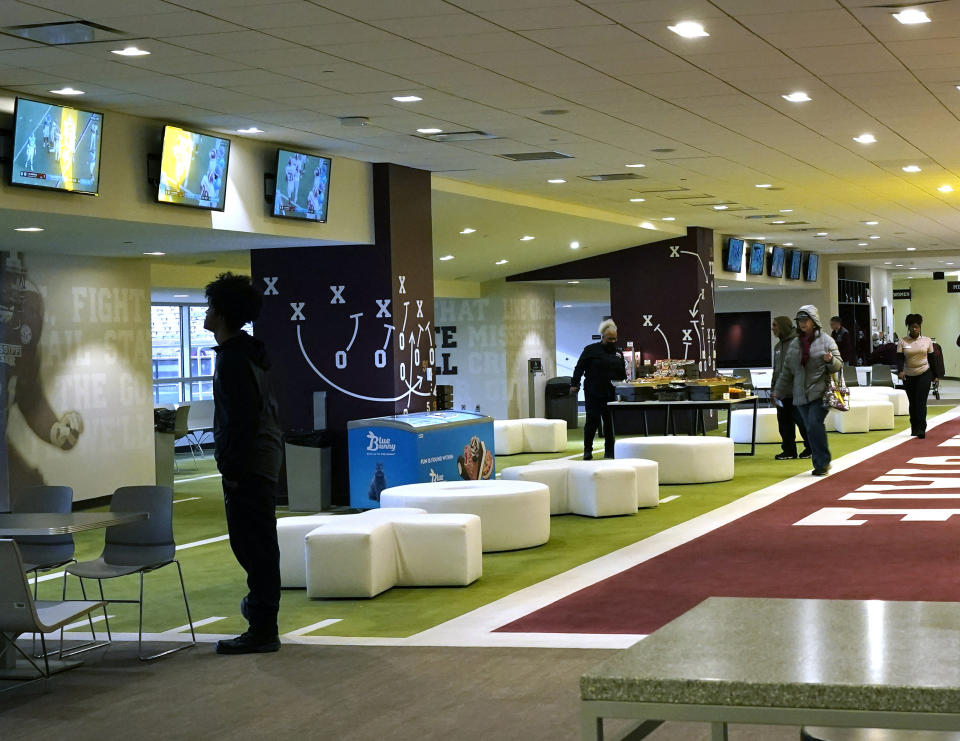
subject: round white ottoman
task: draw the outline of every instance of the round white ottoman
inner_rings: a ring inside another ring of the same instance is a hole
[[[548,485],[527,481],[482,480],[478,481],[447,481],[411,484],[384,489],[381,495],[381,507],[418,507],[430,513],[452,513],[475,514],[481,518],[482,548],[484,552],[510,550],[541,545],[549,540],[551,499]]]
[[[665,436],[661,437],[634,437],[617,440],[615,446],[615,458],[641,458],[656,461],[659,466],[659,484],[704,483],[731,480],[734,475],[734,444],[731,438],[711,436]]]

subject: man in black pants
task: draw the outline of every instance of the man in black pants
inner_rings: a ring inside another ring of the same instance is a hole
[[[615,399],[615,393],[611,381],[626,379],[626,369],[623,354],[617,348],[617,328],[613,321],[609,319],[600,324],[599,330],[601,342],[591,344],[585,347],[576,365],[572,379],[572,389],[575,393],[579,392],[581,379],[586,373],[585,392],[586,419],[584,426],[584,460],[591,460],[594,437],[602,420],[605,445],[605,458],[614,459],[614,446],[615,442],[611,412],[606,403]]]
[[[776,402],[776,410],[782,450],[780,454],[775,455],[775,460],[789,460],[798,458],[796,442],[796,430],[798,427],[805,445],[799,455],[800,458],[811,458],[811,452],[807,444],[806,429],[803,420],[793,412],[793,396],[785,396]],[[772,333],[779,340],[774,349],[773,371],[771,385],[771,389],[775,388],[777,379],[783,367],[787,345],[797,337],[793,321],[788,316],[778,316],[773,319]]]
[[[268,372],[270,365],[263,343],[240,329],[259,316],[262,298],[252,285],[249,277],[224,273],[205,287],[208,306],[204,327],[215,334],[217,357],[213,383],[215,457],[221,475],[230,545],[237,560],[247,574],[248,593],[241,602],[240,611],[249,624],[248,630],[236,638],[218,641],[216,653],[233,654],[272,652],[280,648],[277,620],[281,589],[274,494],[281,461],[281,441],[277,404],[270,390]]]

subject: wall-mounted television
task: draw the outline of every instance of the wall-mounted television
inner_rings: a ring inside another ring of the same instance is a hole
[[[186,130],[168,124],[163,131],[163,145],[160,168],[160,180],[157,197],[159,202],[220,211],[224,209],[230,140]]]
[[[802,252],[799,250],[790,250],[787,256],[787,272],[786,277],[791,280],[799,280],[801,276]]]
[[[103,114],[17,97],[15,106],[12,163],[10,173],[10,184],[93,195],[98,195]]]
[[[723,266],[726,271],[739,273],[742,269],[744,243],[742,239],[732,238],[729,237],[723,251]]]
[[[746,312],[716,312],[715,317],[716,339],[716,367],[721,368],[764,368],[771,366],[771,343],[768,341],[772,320],[770,311]]]
[[[807,254],[805,265],[804,276],[804,280],[811,282],[818,281],[819,263],[819,254],[811,252]]]
[[[277,156],[276,189],[272,214],[279,217],[325,222],[327,218],[331,163],[329,158],[281,149]]]
[[[785,248],[773,245],[768,263],[768,276],[778,278],[783,277],[785,260]]]
[[[749,254],[747,266],[747,273],[751,275],[762,275],[764,270],[765,255],[766,251],[766,246],[761,243],[751,243],[749,250]]]

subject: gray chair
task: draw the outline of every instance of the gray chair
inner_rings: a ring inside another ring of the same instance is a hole
[[[85,597],[84,579],[97,579],[101,598],[108,602],[139,604],[138,637],[138,658],[144,662],[197,645],[180,563],[175,558],[175,546],[172,524],[172,488],[161,486],[130,486],[117,488],[111,500],[110,511],[115,512],[148,512],[148,519],[127,524],[108,527],[105,533],[105,545],[100,557],[95,560],[75,563],[67,567],[65,572],[77,576],[80,580],[82,593]],[[144,575],[172,563],[177,566],[186,613],[193,642],[145,657],[142,650]],[[139,573],[139,600],[105,600],[102,580]],[[106,623],[108,639],[102,646],[112,641],[108,617]]]
[[[735,369],[731,372],[733,376],[744,380],[742,385],[744,389],[752,392],[754,388],[752,378],[752,374],[750,369],[742,369]]]
[[[174,432],[174,441],[182,439],[186,439],[197,471],[199,470],[193,443],[189,436],[189,417],[190,405],[179,405],[175,411]],[[174,448],[174,454],[175,470],[179,473],[179,469],[176,459],[176,453]]]
[[[0,539],[0,648],[16,651],[38,671],[38,678],[49,679],[50,669],[44,634],[54,631],[104,605],[104,601],[37,601],[32,596],[20,552],[15,541],[11,539]],[[41,635],[43,665],[16,645],[16,636],[27,632]]]
[[[847,387],[860,386],[856,367],[844,364],[842,369],[843,379]]]
[[[43,536],[20,536],[15,538],[18,545],[26,573],[34,575],[34,599],[37,595],[37,579],[39,572],[60,567],[74,561],[74,542],[72,534]],[[14,493],[11,502],[11,513],[71,513],[73,498],[72,488],[67,486],[34,486]]]
[[[188,416],[188,431],[187,438],[202,459],[204,455],[202,445],[203,440],[206,435],[212,433],[214,412],[214,403],[213,399],[205,400],[195,400],[190,402],[190,412]]]
[[[883,364],[872,365],[871,376],[871,386],[896,387],[892,379],[891,370],[890,366]]]

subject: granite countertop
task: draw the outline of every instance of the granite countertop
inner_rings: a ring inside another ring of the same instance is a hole
[[[953,713],[960,711],[960,603],[736,598],[712,597],[581,677],[582,700],[910,712]]]

